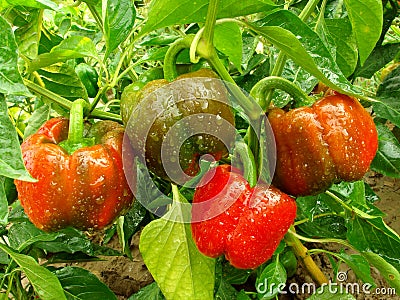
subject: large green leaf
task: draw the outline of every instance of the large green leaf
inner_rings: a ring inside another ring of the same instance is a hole
[[[189,0],[153,0],[150,5],[148,19],[140,34],[144,34],[159,28],[169,26],[175,24],[184,24],[196,22],[204,22],[207,12],[209,0],[199,0],[195,1]],[[220,0],[217,17],[219,18],[234,17],[247,15],[259,12],[265,12],[277,7],[271,0]]]
[[[6,102],[4,96],[0,94],[0,163],[0,175],[12,178],[29,181],[35,181],[30,175],[27,171],[23,163],[21,150],[19,141],[16,130],[11,121],[8,115],[8,110]]]
[[[353,271],[357,277],[357,278],[362,280],[364,283],[368,283],[372,285],[370,286],[375,286],[375,283],[371,275],[370,266],[368,262],[364,257],[360,255],[354,254],[351,255],[344,252],[339,252],[341,253],[337,253],[337,256],[345,262]]]
[[[12,250],[4,244],[0,244],[0,249],[7,253],[20,267],[34,288],[40,298],[44,300],[52,300],[57,299],[61,300],[66,299],[65,295],[60,283],[55,275],[47,269],[39,265],[33,257],[22,254],[17,253]]]
[[[28,121],[28,123],[25,129],[24,134],[24,139],[25,139],[29,136],[37,132],[41,125],[50,118],[50,108],[49,106],[44,104],[40,107],[35,109]]]
[[[357,70],[355,75],[358,77],[370,78],[378,71],[395,58],[395,57],[400,51],[400,43],[387,43],[387,44],[379,46],[375,48],[367,59],[362,67],[358,70]]]
[[[214,40],[214,44],[217,49],[224,54],[229,57],[230,60],[240,72],[241,71],[242,55],[242,38],[241,31],[238,24],[234,23],[222,23],[215,26]]]
[[[2,0],[0,3],[0,10],[2,10],[10,6],[22,6],[38,8],[47,9],[57,10],[58,8],[57,4],[50,0]]]
[[[336,47],[335,51],[336,55],[336,62],[343,73],[347,77],[351,75],[354,71],[357,65],[358,54],[356,42],[349,19],[344,18],[342,19],[327,19],[325,20],[328,31],[334,42]]]
[[[213,299],[214,285],[214,270],[215,260],[202,255],[198,250],[192,238],[190,224],[182,223],[186,217],[180,201],[185,201],[181,195],[179,199],[175,199],[168,213],[162,218],[153,221],[146,226],[141,233],[140,244],[140,250],[146,265],[165,296],[168,299],[174,300],[187,299],[200,299],[202,300]]]
[[[378,269],[380,273],[386,280],[390,285],[398,291],[400,290],[400,275],[399,271],[395,269],[392,265],[387,262],[380,256],[374,253],[370,252],[363,252],[362,254],[368,261],[371,264]]]
[[[273,299],[279,294],[281,285],[285,283],[287,279],[287,275],[284,266],[279,262],[273,262],[268,264],[262,272],[257,278],[256,283],[256,289],[258,293],[258,299]]]
[[[128,36],[133,27],[135,20],[136,16],[136,12],[134,4],[132,0],[108,0],[102,1],[103,9],[103,20],[104,34],[106,42],[106,49],[107,47],[106,56],[107,56],[121,44]]]
[[[343,93],[355,95],[360,94],[360,91],[353,86],[342,73],[331,53],[316,33],[295,15],[289,11],[283,10],[278,10],[269,14],[263,19],[254,24],[248,24],[249,28],[266,38],[296,63],[328,86]]]
[[[371,164],[371,169],[387,176],[398,178],[400,178],[400,143],[389,129],[389,128],[382,124],[376,124],[379,137],[379,145],[377,153],[374,159]]]
[[[165,298],[162,293],[156,282],[154,282],[146,286],[141,289],[136,293],[129,297],[128,300],[140,300],[144,299],[149,300],[164,300]]]
[[[97,58],[98,56],[95,45],[92,40],[86,37],[80,36],[72,36],[62,41],[59,45],[52,48],[50,52],[41,54],[35,59],[30,62],[29,66],[28,71],[31,72],[35,71],[40,68],[48,66],[58,62],[62,62],[71,59],[77,58],[90,57]]]
[[[400,247],[400,239],[398,235],[383,222],[382,218],[378,218],[364,219],[358,216],[355,216],[348,220],[347,225],[348,228],[347,237],[352,246],[361,252],[368,251],[377,254],[395,267],[399,272],[400,268],[400,253],[398,250]]]
[[[376,95],[381,101],[373,103],[373,107],[375,112],[379,117],[390,120],[393,123],[398,127],[400,127],[400,101],[398,101],[398,96],[400,93],[400,66],[390,72],[378,88]]]
[[[361,1],[357,0],[344,0],[346,7],[353,29],[357,42],[361,65],[363,65],[365,61],[375,47],[376,43],[379,39],[381,33],[383,21],[383,15],[382,0],[365,0]]]
[[[76,73],[70,66],[65,63],[58,63],[51,66],[38,70],[42,80],[45,85],[46,89],[47,89],[59,95],[60,96],[72,101],[79,98],[88,99],[87,91]]]
[[[17,64],[18,58],[17,49],[18,49],[12,29],[8,22],[4,18],[0,16],[0,38],[1,42],[0,61],[0,93],[7,95],[24,95],[28,96],[31,95],[23,83],[22,78],[19,72]]]
[[[42,17],[43,11],[39,9],[30,9],[24,16],[24,24],[19,25],[14,33],[19,48],[19,52],[25,56],[30,59],[36,58],[38,54],[39,44],[41,33],[42,21]],[[20,14],[18,14],[20,20],[21,19]],[[18,21],[21,23],[21,20]]]
[[[67,299],[94,300],[104,299],[115,300],[117,299],[116,295],[102,282],[93,274],[86,270],[81,268],[68,266],[61,269],[55,270],[54,273],[57,277],[61,284],[61,285],[65,292]]]

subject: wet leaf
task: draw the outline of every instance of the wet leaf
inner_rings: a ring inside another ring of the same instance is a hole
[[[283,10],[279,10],[269,14],[263,19],[254,24],[247,24],[251,29],[262,35],[297,64],[328,86],[338,91],[348,94],[356,95],[361,92],[350,83],[341,71],[330,52],[317,34],[295,15],[289,11]]]
[[[153,0],[149,7],[149,13],[147,22],[140,32],[140,34],[144,34],[153,30],[175,24],[187,24],[195,22],[204,22],[206,15],[209,1],[205,0],[199,0],[195,1],[189,0]],[[218,7],[217,18],[222,18],[242,16],[255,13],[268,11],[276,7],[275,3],[269,0],[221,0]]]
[[[400,143],[389,129],[385,125],[377,123],[376,125],[378,133],[379,139],[378,151],[374,159],[371,164],[371,169],[387,176],[396,178],[400,178]]]
[[[102,1],[103,7],[103,18],[104,34],[106,42],[106,57],[122,43],[128,36],[133,27],[135,20],[136,16],[136,12],[135,7],[133,1],[129,0],[108,0]]]
[[[58,62],[62,62],[70,59],[87,57],[98,58],[97,51],[93,42],[90,38],[85,37],[81,36],[71,36],[64,40],[59,44],[51,49],[50,53],[45,53],[41,54],[29,64],[28,72],[32,72],[44,67],[49,66]]]
[[[102,299],[116,300],[117,298],[115,294],[102,282],[93,274],[87,270],[81,268],[68,266],[61,269],[55,270],[54,273],[57,277],[60,282],[63,289],[68,299],[95,300]]]
[[[51,91],[55,93],[60,96],[72,101],[80,98],[84,99],[88,99],[88,95],[85,87],[73,68],[65,63],[60,63],[41,69],[37,71],[41,77],[42,80],[45,85],[46,89]]]
[[[381,33],[383,21],[383,9],[381,0],[365,0],[361,1],[357,0],[344,0],[346,7],[353,29],[357,43],[361,65],[363,65],[367,58],[375,47],[375,45],[379,39]]]

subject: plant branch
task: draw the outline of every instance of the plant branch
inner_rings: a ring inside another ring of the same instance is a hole
[[[211,54],[214,48],[213,41],[215,24],[217,15],[219,0],[210,0],[209,3],[208,10],[206,18],[206,22],[204,27],[204,31],[202,35],[205,45],[205,52],[209,54]]]
[[[285,235],[285,240],[287,244],[291,247],[297,258],[301,260],[309,273],[313,279],[317,284],[321,285],[328,282],[328,280],[321,270],[316,264],[308,253],[308,249],[303,245],[295,233],[292,225],[292,229]]]

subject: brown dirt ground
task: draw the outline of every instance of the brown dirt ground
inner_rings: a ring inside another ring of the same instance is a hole
[[[142,287],[147,285],[153,281],[151,274],[148,271],[143,261],[138,248],[139,238],[139,233],[134,236],[131,245],[131,249],[134,260],[131,260],[125,257],[104,257],[104,261],[88,262],[74,264],[89,270],[100,278],[121,300],[126,299]],[[366,176],[366,180],[381,199],[376,205],[388,215],[385,218],[386,223],[397,232],[400,233],[400,217],[399,212],[400,190],[400,179],[388,178],[370,171]],[[312,256],[326,276],[333,279],[332,267],[327,256],[323,254]],[[312,282],[311,278],[300,265],[295,275],[289,279],[288,284],[295,283],[299,285]],[[366,295],[361,293],[356,296],[357,300],[365,299],[367,300],[400,299],[400,296],[390,295],[378,295],[374,294]],[[389,287],[376,269],[372,267],[371,273],[377,285],[380,289]],[[346,265],[342,264],[339,270],[347,272],[347,283],[353,283],[357,282],[355,275]],[[291,295],[281,296],[278,299],[304,299],[308,297],[308,294]],[[324,244],[324,249],[332,251],[337,251],[341,248],[334,244]],[[119,247],[118,239],[114,237],[107,246],[118,249]],[[321,247],[321,245],[305,244],[309,249]]]

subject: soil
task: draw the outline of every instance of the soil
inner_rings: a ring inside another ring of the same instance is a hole
[[[123,257],[104,257],[104,261],[77,263],[80,267],[86,268],[99,277],[117,296],[121,300],[126,299],[141,288],[153,282],[153,278],[147,269],[140,254],[138,247],[140,232],[132,238],[131,248],[133,260]],[[384,219],[387,224],[398,233],[400,233],[400,220],[399,211],[400,189],[400,179],[388,178],[370,171],[365,178],[366,181],[381,199],[376,203],[377,207],[387,214]],[[327,255],[321,254],[312,256],[319,267],[320,267],[324,274],[334,281],[332,267]],[[304,283],[313,283],[312,279],[300,265],[297,270],[296,274],[288,280],[287,287],[293,284],[300,286]],[[365,299],[367,300],[400,299],[400,297],[395,295],[376,295],[371,289],[371,294],[359,293],[352,293],[358,300]],[[376,269],[372,267],[371,272],[377,286],[382,292],[390,292],[389,286]],[[358,282],[353,272],[343,263],[339,269],[346,274],[347,279],[342,284]],[[293,294],[289,293],[286,295],[281,295],[278,299],[305,299],[311,295],[305,293]],[[341,249],[337,244],[324,244],[324,248],[334,252]],[[106,245],[119,250],[119,240],[115,237]],[[321,247],[321,245],[305,244],[308,249]]]

